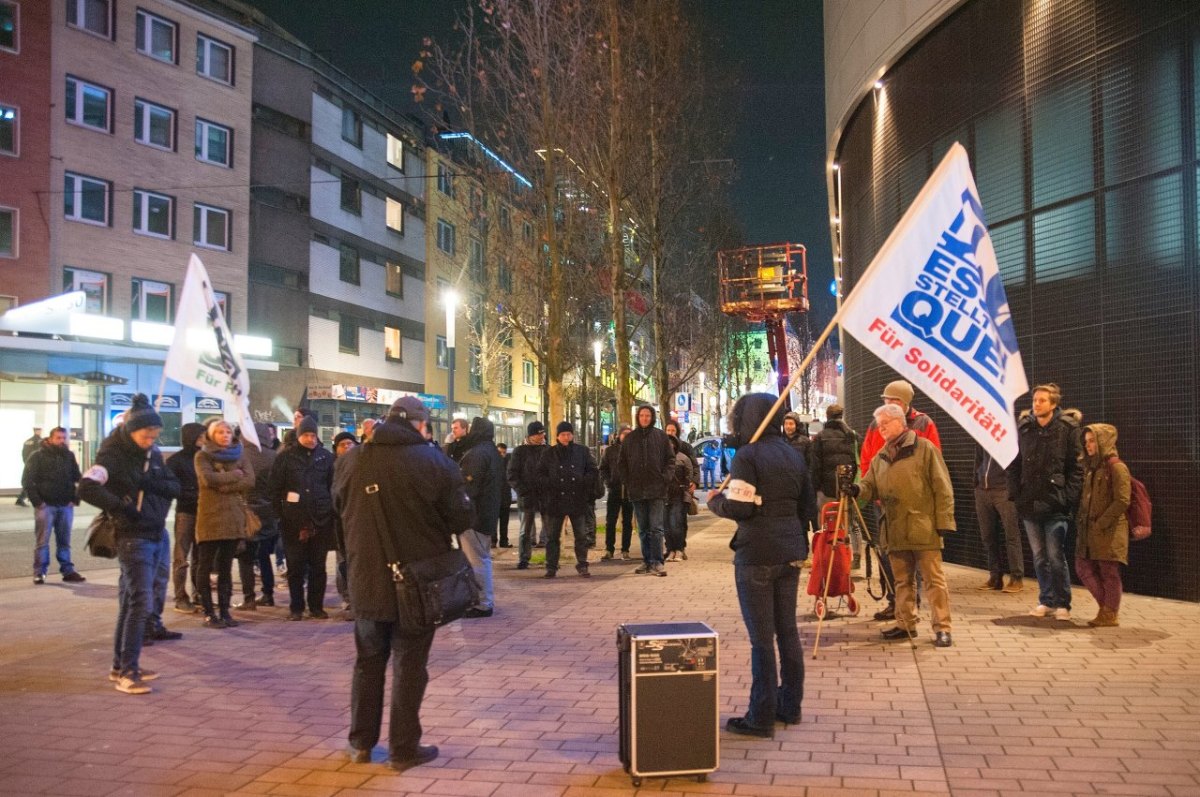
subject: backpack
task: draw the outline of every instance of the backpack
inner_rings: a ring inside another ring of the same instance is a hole
[[[1151,536],[1152,503],[1145,485],[1130,473],[1130,502],[1126,511],[1126,515],[1131,540],[1137,541],[1145,539]],[[1109,459],[1110,469],[1112,463],[1121,461],[1114,456]]]

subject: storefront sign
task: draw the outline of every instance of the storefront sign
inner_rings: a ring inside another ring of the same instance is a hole
[[[223,406],[222,400],[209,397],[197,397],[195,403],[195,408],[197,411],[212,412],[223,412]]]

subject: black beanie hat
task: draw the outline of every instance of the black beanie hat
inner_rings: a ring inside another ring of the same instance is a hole
[[[318,434],[318,424],[316,418],[309,416],[305,416],[296,429],[297,436],[307,433]]]
[[[130,407],[125,413],[124,427],[130,432],[146,428],[163,426],[162,418],[152,407],[148,397],[144,394],[138,393],[133,396]]]
[[[561,421],[556,428],[556,435],[565,432],[569,432],[573,434],[575,431],[572,423],[568,421]]]
[[[546,432],[546,427],[541,422],[536,420],[528,424],[527,429],[527,436],[531,437]]]

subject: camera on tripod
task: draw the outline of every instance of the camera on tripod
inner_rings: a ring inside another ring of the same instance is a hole
[[[852,464],[840,464],[836,466],[836,473],[839,493],[844,494],[852,494],[852,489],[854,478],[854,472],[855,466]]]

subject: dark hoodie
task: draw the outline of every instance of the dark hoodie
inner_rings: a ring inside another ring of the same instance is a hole
[[[181,429],[182,449],[168,457],[165,463],[180,483],[180,494],[176,504],[176,512],[193,515],[197,513],[199,487],[194,464],[195,455],[198,450],[198,441],[205,431],[205,425],[197,423],[187,423]]]
[[[674,464],[674,453],[665,432],[655,427],[657,415],[653,407],[641,404],[635,413],[635,427],[620,445],[619,470],[622,483],[625,487],[627,499],[634,501],[643,500],[666,500],[668,486],[673,478]],[[650,411],[650,424],[642,427],[640,419],[643,408]]]
[[[458,459],[466,484],[466,491],[473,508],[472,529],[488,535],[497,526],[500,510],[508,487],[505,477],[504,464],[494,443],[494,424],[485,417],[475,417],[472,421],[468,434],[458,441],[462,452]]]
[[[92,467],[84,474],[79,486],[79,498],[103,510],[115,519],[118,536],[132,536],[156,541],[162,538],[171,501],[180,495],[180,484],[172,471],[167,469],[157,445],[145,452],[135,444],[124,426],[118,426],[102,443]],[[138,510],[139,493],[142,505]]]
[[[752,393],[738,399],[731,414],[733,433],[739,444],[731,466],[728,493],[717,494],[707,505],[716,515],[737,521],[737,531],[730,543],[737,565],[776,565],[805,559],[809,550],[804,523],[816,513],[815,500],[803,457],[788,444],[781,433],[783,410],[779,409],[758,440],[748,443],[777,398],[768,393]]]

